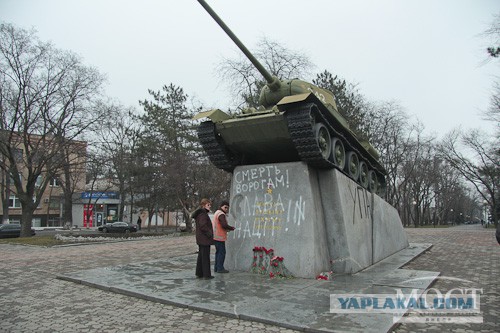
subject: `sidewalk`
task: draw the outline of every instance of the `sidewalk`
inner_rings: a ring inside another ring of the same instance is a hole
[[[500,267],[500,247],[496,241],[494,228],[487,229],[478,224],[464,225],[441,229],[435,228],[406,229],[411,242],[429,242],[434,244],[431,250],[425,253],[414,261],[404,267],[406,269],[439,270],[441,274],[432,287],[441,290],[449,290],[454,288],[467,287],[481,288],[483,290],[480,307],[484,322],[480,324],[455,324],[437,323],[415,324],[402,324],[397,328],[396,332],[413,332],[417,331],[438,332],[448,331],[459,332],[500,332],[500,291],[499,287]],[[466,285],[455,280],[446,278],[464,279],[473,283]]]
[[[190,308],[155,302],[57,279],[59,275],[83,274],[88,270],[107,271],[118,271],[150,262],[170,262],[169,258],[186,257],[196,252],[193,236],[175,238],[66,247],[62,248],[44,248],[1,244],[0,278],[4,282],[0,288],[0,331],[13,332],[173,332],[185,331],[293,332],[294,330],[254,321],[227,317]],[[451,330],[491,332],[500,331],[498,320],[500,305],[498,282],[500,274],[500,248],[494,239],[494,230],[471,225],[444,229],[407,229],[410,241],[416,243],[432,243],[434,247],[403,268],[414,270],[439,271],[442,276],[466,279],[474,282],[485,291],[480,300],[484,323],[457,325],[432,323],[428,324],[403,324],[396,328],[396,332],[413,332],[419,330],[438,332]],[[137,273],[135,286],[144,278],[149,281],[145,288],[155,289],[150,278]],[[433,288],[449,288],[450,281],[438,279]],[[230,273],[225,277],[203,282],[222,283],[231,276],[240,273]],[[165,291],[157,290],[155,295]],[[310,299],[313,305],[316,299]]]

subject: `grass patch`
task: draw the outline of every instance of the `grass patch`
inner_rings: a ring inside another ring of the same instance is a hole
[[[65,237],[83,238],[80,240],[64,240],[56,239],[54,235],[48,235],[32,237],[5,238],[0,240],[0,244],[14,244],[29,245],[49,247],[67,244],[82,244],[103,243],[100,241],[89,241],[88,238],[106,238],[103,242],[109,241],[110,238],[117,241],[137,238],[167,236],[179,237],[192,235],[192,233],[184,232],[179,233],[167,232],[162,232],[158,233],[152,232],[143,232],[126,234],[122,233],[107,233],[105,234],[101,232],[95,233],[84,233],[73,232],[69,233],[60,234]]]
[[[47,246],[47,247],[66,244],[66,242],[60,240],[56,240],[53,236],[38,236],[36,237],[28,237],[10,238],[0,239],[0,244],[15,244],[28,245],[43,246]]]

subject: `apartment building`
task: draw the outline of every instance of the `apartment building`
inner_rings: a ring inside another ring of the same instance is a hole
[[[62,186],[65,179],[63,175],[65,171],[61,169],[55,176],[50,179],[48,185],[41,195],[41,199],[33,214],[32,227],[62,227],[64,223],[62,218],[65,201],[65,194]],[[68,169],[71,175],[70,180],[72,189],[74,193],[80,193],[85,190],[85,180],[86,174],[85,167],[87,143],[82,141],[71,141],[69,144]],[[8,196],[8,219],[9,223],[20,223],[21,219],[22,211],[21,203],[17,194],[12,176],[7,174],[4,170],[0,170],[0,190],[4,193],[3,197]],[[12,144],[15,148],[16,153],[17,167],[20,172],[20,179],[24,187],[28,174],[26,163],[25,153],[21,139],[18,144]],[[30,143],[37,145],[42,153],[44,144],[54,144],[51,141],[36,135],[30,135]],[[39,186],[47,175],[43,173],[36,179],[36,186]],[[2,206],[0,204],[0,215],[3,219],[4,214]],[[10,177],[9,182],[6,177]],[[8,189],[6,184],[10,184]]]

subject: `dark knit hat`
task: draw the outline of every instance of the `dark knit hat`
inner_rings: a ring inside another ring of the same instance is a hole
[[[222,201],[220,205],[219,204],[219,208],[220,208],[227,205],[228,206],[229,206],[229,202],[227,201]]]

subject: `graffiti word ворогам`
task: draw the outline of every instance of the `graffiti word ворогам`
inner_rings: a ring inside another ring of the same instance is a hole
[[[282,170],[276,166],[262,166],[260,167],[252,168],[245,170],[235,172],[233,176],[235,192],[239,194],[240,193],[265,190],[270,188],[272,189],[289,187],[289,181],[288,170]]]

